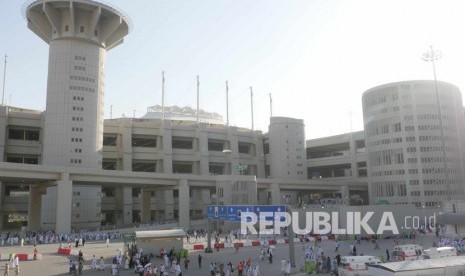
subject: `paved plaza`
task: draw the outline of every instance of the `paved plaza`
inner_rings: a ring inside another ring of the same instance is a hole
[[[276,246],[275,254],[271,265],[267,260],[259,260],[260,247],[249,247],[241,248],[237,254],[234,249],[223,249],[218,252],[208,254],[201,252],[189,252],[189,256],[190,264],[187,270],[182,267],[182,272],[184,276],[210,276],[209,267],[210,262],[219,262],[226,263],[230,261],[236,266],[241,261],[245,261],[250,257],[253,263],[258,263],[260,267],[261,276],[268,276],[281,275],[281,259],[289,259],[289,248],[287,244]],[[43,256],[42,260],[32,261],[25,261],[20,263],[20,275],[68,275],[69,269],[68,263],[71,257],[57,254],[58,244],[47,244],[45,245],[38,245],[38,250]],[[119,249],[123,249],[123,242],[120,240],[113,240],[107,248],[105,242],[87,242],[84,247],[79,247],[84,254],[85,263],[82,275],[110,275],[110,269],[111,259],[117,255]],[[380,240],[379,249],[374,250],[374,243],[363,241],[357,247],[358,254],[363,253],[364,255],[385,256],[385,251],[387,247],[392,251],[394,241],[390,239]],[[90,260],[94,254],[99,258],[103,255],[107,267],[105,271],[93,271],[90,267]],[[12,252],[33,254],[33,246],[26,246],[22,247],[16,246],[0,247],[0,253],[7,253]],[[421,236],[414,240],[400,240],[400,243],[409,243],[413,242],[422,244],[424,248],[430,248],[434,239],[433,235],[426,236]],[[296,242],[295,247],[296,264],[298,269],[302,264],[304,252],[303,247],[311,245],[307,243],[304,245]],[[335,257],[335,241],[322,241],[321,246],[325,254]],[[340,251],[341,257],[348,254],[352,241],[341,241],[341,247]],[[118,275],[135,275],[134,270],[122,270]],[[202,267],[199,268],[197,258],[199,253],[203,256]],[[162,259],[154,259],[157,264],[161,263]],[[2,266],[1,273],[3,273],[3,268],[6,262],[0,262]],[[13,271],[10,271],[10,275],[14,275]],[[234,274],[237,275],[237,268]],[[304,275],[302,272],[297,275]]]

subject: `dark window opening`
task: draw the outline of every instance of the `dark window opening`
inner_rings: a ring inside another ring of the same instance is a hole
[[[104,135],[103,140],[103,145],[106,146],[116,146],[117,136],[115,135]]]
[[[141,192],[141,188],[133,188],[132,191],[132,197],[139,197],[139,196]]]
[[[270,152],[270,150],[269,143],[267,143],[263,145],[264,149],[262,150],[264,150],[264,154],[269,154]]]
[[[219,141],[213,141],[209,140],[208,143],[208,150],[211,151],[220,151],[222,152],[224,148],[224,143]]]
[[[239,153],[248,154],[250,154],[250,146],[249,144],[239,143],[238,145],[238,149]]]
[[[39,163],[39,158],[38,156],[30,155],[23,156],[15,155],[10,155],[12,156],[7,156],[6,161],[6,162],[17,163],[29,164],[33,164],[35,165]]]
[[[209,166],[209,173],[215,175],[223,175],[224,173],[224,165],[220,164],[216,164],[210,163]]]
[[[115,197],[115,188],[107,187],[102,187],[102,193],[103,197]]]
[[[147,160],[133,160],[132,163],[132,171],[139,172],[156,172],[156,162]]]
[[[192,164],[186,163],[173,163],[173,173],[190,174],[192,174]]]
[[[10,127],[8,131],[8,138],[11,139],[18,140],[39,141],[40,137],[40,131],[37,129],[33,129],[17,127]]]
[[[7,184],[5,187],[5,196],[16,197],[29,196],[29,185],[11,185]]]
[[[132,140],[132,147],[142,147],[155,148],[157,144],[157,139],[154,137],[134,137],[133,135]]]
[[[117,168],[117,163],[116,159],[103,159],[102,164],[102,169],[105,170],[116,170]]]
[[[191,138],[185,137],[187,138],[179,137],[173,137],[172,140],[172,148],[175,149],[193,149],[193,139]]]

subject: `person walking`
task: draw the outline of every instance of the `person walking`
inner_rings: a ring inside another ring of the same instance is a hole
[[[198,262],[199,270],[201,267],[202,260],[202,256],[200,253],[198,256]]]
[[[34,244],[33,258],[35,260],[37,260],[37,256],[38,252],[37,248]]]
[[[238,269],[238,276],[242,276],[243,269],[243,265],[242,262],[240,262],[237,267]]]
[[[287,261],[287,265],[285,271],[285,275],[288,276],[290,275],[291,270],[291,266],[290,261]]]
[[[101,256],[100,261],[99,271],[100,270],[104,270],[105,268],[105,264],[103,256]]]
[[[97,260],[95,255],[93,255],[91,266],[91,269],[97,269]]]
[[[4,276],[9,276],[9,265],[7,262],[5,265]]]
[[[386,250],[386,259],[388,263],[390,259],[390,253],[388,247]]]

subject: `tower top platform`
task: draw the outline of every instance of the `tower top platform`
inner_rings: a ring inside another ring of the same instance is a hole
[[[36,0],[26,2],[23,6],[22,11],[23,15],[27,20],[29,29],[31,30],[47,43],[49,43],[53,40],[64,39],[76,39],[86,41],[97,44],[105,49],[110,50],[123,42],[124,37],[129,33],[132,28],[132,24],[130,19],[124,12],[117,8],[104,3],[100,1],[82,0]]]

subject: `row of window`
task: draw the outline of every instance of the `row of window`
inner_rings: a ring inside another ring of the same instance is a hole
[[[86,67],[85,66],[75,65],[74,68],[74,70],[81,71],[86,71]]]
[[[84,97],[82,96],[73,96],[73,100],[82,101],[84,101]]]
[[[81,60],[85,61],[85,57],[81,56],[75,56],[76,61],[77,60]],[[85,29],[85,27],[84,26],[80,26],[79,29],[80,33],[84,33]],[[64,27],[64,31],[67,32],[69,32],[69,25],[65,25]],[[96,29],[94,32],[95,37],[96,36],[98,35],[98,31]],[[54,28],[54,33],[56,33],[56,31]]]
[[[14,126],[10,126],[8,130],[8,139],[20,140],[33,141],[39,141],[40,137],[40,130],[36,129],[32,129]]]
[[[73,106],[72,109],[74,111],[82,111],[85,109],[83,107],[75,106]]]
[[[86,61],[86,57],[84,56],[80,56],[76,55],[75,58],[75,60],[84,61]]]
[[[378,166],[396,164],[403,164],[404,162],[403,152],[402,149],[392,149],[394,150],[389,150],[375,151],[377,152],[370,153],[369,157],[370,161],[373,166]]]
[[[422,169],[423,174],[428,174],[445,173],[445,169],[443,168],[425,168],[427,169]],[[448,172],[452,174],[455,174],[460,172],[456,169],[452,168],[448,168]]]
[[[91,92],[95,92],[95,90],[96,89],[92,88],[81,86],[70,85],[69,88],[71,90],[80,91]]]
[[[70,163],[73,164],[81,164],[81,159],[70,159]]]
[[[71,138],[71,142],[82,142],[82,138]]]
[[[383,145],[394,143],[400,143],[402,142],[402,138],[400,137],[396,137],[398,138],[389,139],[385,139],[374,141],[369,143],[370,146],[374,146]]]
[[[402,170],[390,170],[375,172],[372,173],[372,176],[376,177],[385,176],[399,175],[403,175],[405,174],[405,170],[401,169]]]
[[[76,127],[72,127],[71,130],[71,131],[82,132],[83,132],[83,128]]]
[[[374,183],[374,190],[375,196],[380,197],[389,196],[387,197],[400,196],[406,196],[407,194],[407,189],[405,183],[402,181],[388,181],[384,182],[380,182]]]
[[[426,190],[425,192],[424,190],[424,195],[427,196],[442,196],[447,195],[447,191],[443,190]]]
[[[72,121],[83,121],[83,117],[72,117]]]
[[[73,80],[84,81],[88,82],[95,83],[95,79],[93,78],[88,77],[84,76],[70,75],[70,79]]]

